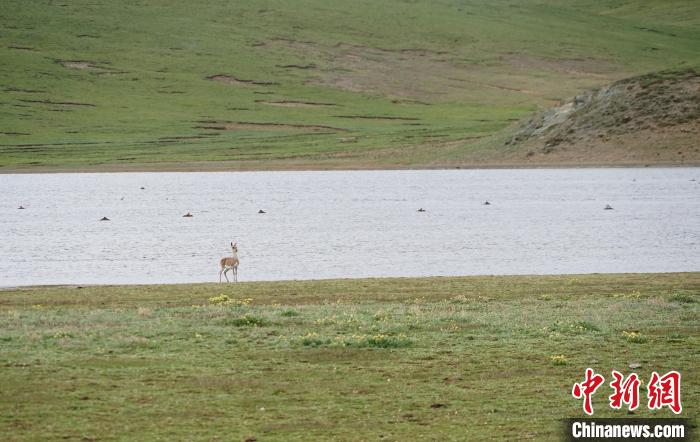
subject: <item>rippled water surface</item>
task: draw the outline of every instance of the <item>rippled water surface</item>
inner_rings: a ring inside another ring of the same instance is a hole
[[[0,175],[0,286],[45,284],[150,283],[218,281],[218,260],[229,253],[229,241],[238,241],[241,281],[259,280],[490,274],[544,274],[610,272],[667,272],[700,270],[700,169],[696,168],[633,169],[369,171],[342,172],[151,173]],[[609,203],[615,210],[602,210]],[[105,215],[112,221],[98,221]],[[187,211],[195,216],[182,218]]]

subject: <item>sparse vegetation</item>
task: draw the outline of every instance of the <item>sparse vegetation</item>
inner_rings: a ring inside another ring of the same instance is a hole
[[[639,332],[633,331],[623,331],[622,333],[625,338],[628,342],[640,344],[646,343],[648,339]]]
[[[695,294],[683,291],[674,291],[669,297],[669,301],[684,304],[697,303],[699,297],[696,292]]]
[[[587,366],[608,377],[613,368],[628,375],[630,365],[647,382],[651,372],[681,371],[683,378],[683,417],[698,419],[700,396],[697,350],[700,344],[700,303],[683,301],[700,295],[700,273],[660,274],[487,277],[305,281],[257,283],[142,286],[40,287],[0,290],[0,433],[8,440],[94,439],[283,440],[336,439],[340,440],[407,439],[475,440],[510,439],[560,440],[562,418],[581,416],[581,403],[570,396],[573,383],[580,381]],[[626,416],[607,407],[607,393],[594,395],[596,417]],[[641,406],[634,416],[672,417],[670,412],[651,412]],[[210,298],[225,299],[213,304]]]
[[[228,318],[221,321],[221,325],[240,327],[247,326],[260,327],[266,325],[267,321],[261,317],[248,314],[239,317],[233,318]]]

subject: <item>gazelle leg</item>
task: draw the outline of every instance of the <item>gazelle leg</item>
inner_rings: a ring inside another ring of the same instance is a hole
[[[232,269],[234,281],[235,282],[237,283],[237,267],[235,267]]]
[[[227,273],[229,270],[229,268],[225,268],[223,272],[224,277],[225,277],[227,282],[231,282],[230,281],[228,278]]]
[[[219,273],[220,279],[220,283],[222,282],[222,278],[223,268],[222,268]]]

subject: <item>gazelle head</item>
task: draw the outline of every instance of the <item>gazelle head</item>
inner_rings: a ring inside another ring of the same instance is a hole
[[[237,253],[237,243],[231,242],[231,246],[234,253]]]

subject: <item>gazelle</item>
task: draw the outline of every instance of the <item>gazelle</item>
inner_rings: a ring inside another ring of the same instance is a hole
[[[227,282],[230,282],[227,276],[227,272],[230,270],[232,271],[234,282],[237,282],[237,278],[239,261],[237,254],[237,243],[232,242],[231,245],[233,255],[229,257],[225,257],[220,260],[220,284],[222,281],[221,274],[226,278]]]

